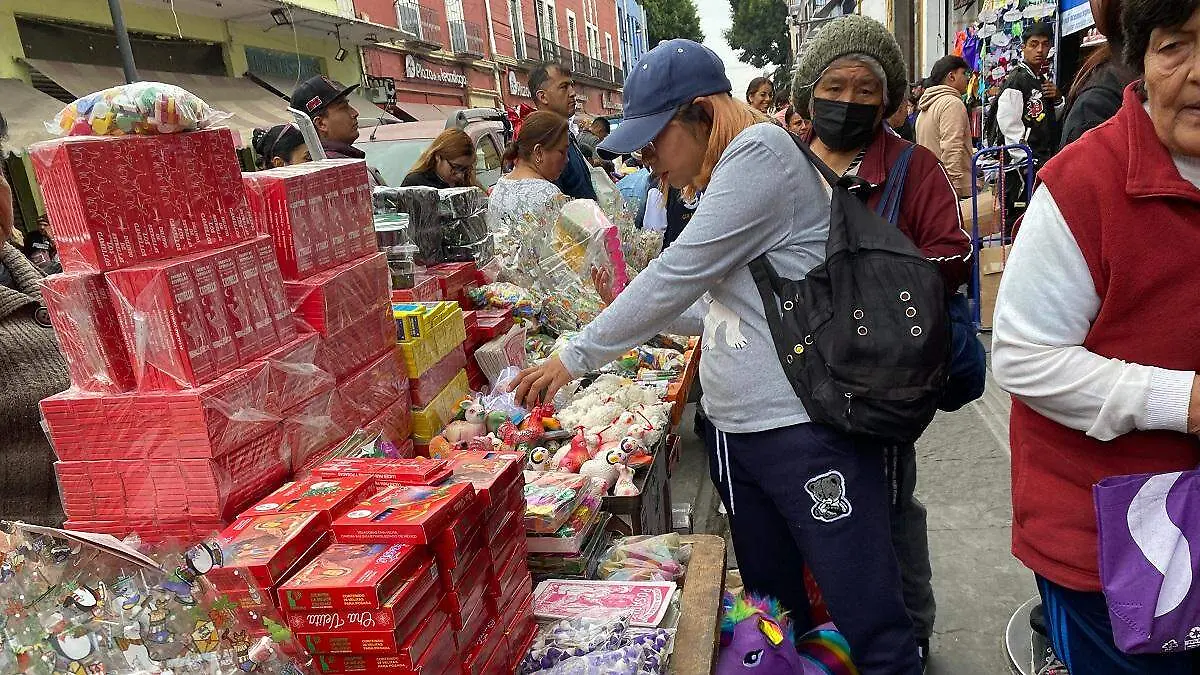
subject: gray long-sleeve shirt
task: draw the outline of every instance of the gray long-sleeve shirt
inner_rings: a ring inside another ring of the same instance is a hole
[[[830,210],[830,194],[826,183],[783,128],[764,122],[750,127],[735,137],[718,162],[696,212],[681,236],[640,274],[621,295],[559,354],[566,368],[577,376],[599,367],[666,328],[696,334],[704,332],[700,374],[704,392],[703,406],[714,426],[727,433],[752,433],[810,421],[783,372],[766,322],[762,300],[746,265],[765,252],[782,277],[800,279],[824,260]]]

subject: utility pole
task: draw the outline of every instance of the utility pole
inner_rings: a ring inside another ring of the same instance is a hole
[[[130,41],[121,5],[119,0],[108,0],[109,8],[117,41],[119,51],[122,61],[122,66],[126,83],[132,83],[139,80],[135,65]]]

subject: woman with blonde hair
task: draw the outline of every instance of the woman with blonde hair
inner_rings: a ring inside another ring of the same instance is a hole
[[[402,187],[423,186],[441,189],[453,187],[482,187],[476,175],[476,150],[470,136],[460,129],[446,129],[434,139],[433,143],[424,151],[402,183]]]
[[[764,254],[783,278],[800,279],[824,260],[831,209],[827,184],[788,132],[734,97],[720,57],[696,42],[679,39],[661,43],[642,58],[625,83],[623,121],[598,148],[601,153],[628,154],[639,150],[664,183],[691,195],[703,192],[697,209],[678,239],[633,280],[629,287],[555,356],[520,375],[512,388],[524,404],[547,400],[570,381],[596,369],[661,331],[705,336],[700,371],[711,477],[729,514],[735,550],[747,591],[779,598],[802,631],[809,627],[809,610],[802,570],[807,563],[819,585],[835,622],[848,640],[857,666],[864,675],[921,673],[913,627],[903,604],[899,569],[890,535],[884,447],[812,422],[781,367],[749,264]]]

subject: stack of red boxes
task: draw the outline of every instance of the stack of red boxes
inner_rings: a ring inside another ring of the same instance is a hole
[[[511,674],[533,638],[532,584],[525,561],[523,521],[524,506],[521,464],[516,457],[481,453],[462,456],[452,463],[434,460],[334,459],[316,468],[305,490],[319,489],[323,481],[371,480],[378,493],[351,506],[339,505],[341,516],[333,518],[332,529],[336,543],[314,557],[285,582],[275,585],[277,600],[298,640],[313,654],[315,669],[321,673]],[[279,513],[299,512],[305,506],[294,501]]]
[[[72,376],[73,389],[42,401],[43,417],[60,461],[56,465],[69,528],[122,535],[137,531],[146,541],[209,533],[284,481],[293,468],[339,444],[354,428],[374,428],[398,443],[411,428],[407,383],[395,356],[395,329],[388,311],[388,272],[375,248],[368,177],[363,161],[313,162],[294,172],[302,181],[264,171],[242,177],[229,130],[215,129],[173,135],[62,139],[32,147],[31,154],[66,273],[46,280],[44,297]]]
[[[408,289],[397,289],[392,292],[392,302],[410,303],[415,302],[435,302],[444,300],[439,279],[435,276],[424,271],[417,271],[414,276],[415,280],[413,287]]]
[[[389,276],[385,256],[377,252],[372,218],[370,188],[365,162],[346,160],[328,160],[244,174],[251,210],[260,230],[269,234],[281,267],[288,302],[304,330],[317,333],[314,364],[332,377],[308,396],[282,408],[283,452],[300,475],[304,475],[357,428],[371,427],[407,437],[409,409],[407,378],[401,371],[395,352],[395,330],[389,319]]]
[[[72,376],[73,388],[41,402],[44,419],[60,461],[56,465],[69,528],[123,534],[135,531],[147,540],[209,532],[286,479],[288,467],[278,453],[281,431],[270,395],[275,355],[294,347],[298,337],[270,241],[255,232],[229,130],[215,129],[175,135],[69,138],[36,145],[30,152],[66,273],[46,279],[43,295]],[[310,364],[300,381],[319,377]]]
[[[468,296],[468,291],[476,285],[476,277],[477,269],[474,263],[468,262],[459,262],[457,263],[441,263],[428,268],[427,273],[437,278],[443,298],[450,301],[455,301],[466,307],[471,305]]]

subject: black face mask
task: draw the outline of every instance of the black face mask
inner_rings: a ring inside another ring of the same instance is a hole
[[[830,150],[845,151],[865,147],[874,136],[879,106],[813,98],[813,128],[816,135]]]

